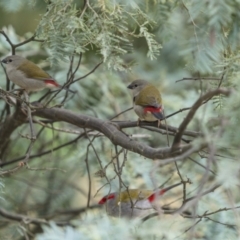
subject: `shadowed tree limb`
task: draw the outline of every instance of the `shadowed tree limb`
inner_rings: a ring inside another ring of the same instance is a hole
[[[2,158],[5,151],[9,142],[10,137],[14,130],[23,124],[27,119],[27,115],[22,112],[20,108],[17,107],[16,111],[11,115],[7,116],[5,120],[3,122],[0,127],[0,159]]]
[[[97,118],[75,113],[71,111],[63,109],[55,108],[48,109],[44,108],[37,108],[33,115],[53,120],[63,121],[72,124],[81,128],[87,128],[91,129],[96,130],[102,133],[108,138],[110,139],[113,144],[118,145],[126,149],[139,154],[147,158],[154,159],[163,159],[172,156],[181,152],[182,153],[191,148],[190,144],[181,146],[173,151],[170,147],[157,148],[153,148],[146,145],[140,142],[131,139],[124,133],[120,130],[117,123],[112,123],[109,121],[105,121]]]

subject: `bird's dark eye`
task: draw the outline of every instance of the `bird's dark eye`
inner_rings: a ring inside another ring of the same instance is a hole
[[[139,85],[135,84],[134,87],[137,87]]]
[[[12,59],[9,59],[8,62],[12,62]]]

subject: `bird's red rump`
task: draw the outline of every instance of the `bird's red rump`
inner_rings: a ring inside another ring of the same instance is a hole
[[[99,204],[105,204],[107,200],[112,199],[116,196],[114,194],[110,194],[106,196],[101,199],[98,203]]]
[[[154,193],[148,197],[149,202],[151,202],[155,201],[157,197],[163,195],[166,191],[167,190],[163,189],[159,191]]]
[[[145,107],[144,110],[145,114],[147,112],[161,112],[162,110],[162,108],[161,107],[155,108],[157,107],[147,106],[149,107]]]
[[[43,81],[48,85],[53,85],[51,86],[59,87],[59,84],[54,80],[51,79]]]

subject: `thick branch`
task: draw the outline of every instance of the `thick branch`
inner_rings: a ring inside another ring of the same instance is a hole
[[[91,129],[96,130],[102,133],[111,140],[114,145],[119,145],[124,148],[133,152],[138,153],[143,156],[152,159],[164,159],[171,156],[187,151],[192,145],[185,145],[178,148],[173,151],[169,147],[159,148],[153,148],[146,145],[140,142],[130,139],[126,134],[119,130],[120,129],[117,123],[113,123],[109,121],[106,121],[96,118],[80,114],[73,113],[73,112],[68,110],[56,108],[47,109],[43,109],[39,108],[34,113],[35,116],[37,116],[53,120],[63,121],[77,126],[81,128],[87,128]]]
[[[113,121],[122,129],[127,128],[140,127],[145,126],[149,126],[159,128],[175,134],[179,133],[178,132],[178,128],[168,125],[166,129],[166,125],[162,124],[158,127],[158,121],[153,122],[141,121],[139,123],[136,121],[126,121],[122,122],[118,121]],[[186,131],[182,134],[190,137],[194,137],[194,138],[202,136],[203,135],[199,132],[186,130]]]
[[[27,224],[31,223],[36,224],[47,224],[47,221],[43,219],[39,219],[30,217],[23,215],[15,213],[13,213],[9,212],[2,208],[0,208],[0,215],[8,219],[10,219],[16,221],[22,221]]]
[[[21,111],[22,110],[18,107],[14,114],[6,117],[5,121],[1,124],[0,129],[0,159],[2,158],[5,150],[9,141],[11,135],[13,131],[21,125],[26,122],[27,116]]]

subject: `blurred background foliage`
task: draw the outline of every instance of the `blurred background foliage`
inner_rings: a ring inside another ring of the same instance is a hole
[[[205,92],[219,86],[235,88],[235,94],[227,99],[222,96],[216,97],[199,109],[188,129],[205,132],[206,141],[211,142],[214,155],[214,163],[210,168],[216,173],[205,176],[206,170],[187,158],[178,164],[182,175],[194,183],[187,186],[188,197],[197,192],[204,181],[206,188],[217,182],[223,183],[223,187],[201,198],[197,205],[189,209],[200,215],[207,211],[214,211],[221,208],[238,206],[240,198],[239,191],[239,104],[240,98],[238,94],[239,82],[239,56],[240,2],[236,0],[152,0],[94,0],[90,1],[58,0],[45,1],[35,0],[0,0],[0,27],[9,37],[13,43],[18,43],[36,34],[36,38],[44,42],[31,42],[17,48],[17,54],[28,58],[46,70],[63,85],[66,80],[71,55],[75,54],[74,66],[76,66],[78,54],[83,53],[81,65],[75,77],[81,77],[93,69],[99,62],[104,61],[92,74],[71,86],[77,93],[73,98],[68,100],[64,107],[73,111],[107,120],[133,105],[131,96],[126,87],[133,80],[139,78],[149,80],[161,90],[166,115],[192,105]],[[87,206],[87,197],[90,188],[91,196],[90,205],[95,205],[101,196],[109,192],[119,190],[118,179],[111,164],[107,169],[107,176],[111,181],[111,187],[107,184],[100,189],[107,181],[94,174],[100,169],[98,160],[88,139],[84,137],[71,143],[83,130],[62,122],[57,122],[52,125],[56,128],[75,130],[76,135],[53,130],[36,125],[37,131],[43,130],[34,144],[32,155],[37,155],[49,150],[47,155],[32,157],[29,163],[31,169],[23,168],[17,172],[3,177],[0,184],[1,188],[0,197],[1,206],[10,211],[40,218],[48,216],[52,222],[51,226],[44,226],[43,232],[36,226],[27,227],[24,223],[12,222],[0,217],[0,239],[27,239],[26,235],[32,232],[32,237],[40,240],[61,239],[224,239],[238,239],[240,223],[238,211],[222,211],[211,216],[215,222],[205,219],[186,232],[199,219],[186,219],[179,216],[162,215],[159,222],[154,218],[141,224],[138,220],[129,222],[124,219],[113,219],[104,215],[104,211],[89,210],[86,214],[76,216],[61,214],[61,211]],[[170,178],[168,185],[179,180],[174,163],[155,169],[155,162],[129,151],[122,176],[125,184],[131,188],[144,188],[153,189],[162,184]],[[29,125],[25,124],[12,134],[10,143],[0,161],[10,161],[24,155],[29,144],[28,140],[20,137],[18,133],[29,134]],[[163,147],[168,145],[167,136],[139,128],[125,129],[126,134],[145,134],[144,138],[138,139],[154,147]],[[114,147],[109,140],[101,136],[94,139],[94,146],[104,167],[116,153]],[[163,203],[168,203],[177,199],[170,207],[180,207],[182,194],[181,189],[175,189],[164,198]],[[0,52],[1,58],[11,54],[11,48],[4,36],[0,34]],[[178,127],[186,115],[185,111],[168,119],[168,125]],[[190,158],[205,166],[208,162],[208,152],[194,155]],[[125,121],[138,119],[132,110],[119,116],[116,120]],[[62,91],[49,105],[53,106],[62,102],[65,96]],[[214,138],[212,133],[219,131],[219,127],[224,121],[225,127],[222,137]],[[74,223],[75,228],[70,226],[63,228],[55,224],[54,220],[60,221]],[[4,89],[6,85],[4,70],[0,68],[1,81],[0,86]],[[31,95],[31,101],[37,100],[46,93],[42,91]],[[55,148],[70,141],[68,146],[56,151]],[[175,81],[194,76],[196,80]],[[90,183],[87,172],[86,161],[90,169]],[[4,108],[5,102],[0,99],[0,109]],[[122,162],[125,156],[122,152],[119,158]],[[11,169],[11,165],[1,170]]]

